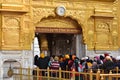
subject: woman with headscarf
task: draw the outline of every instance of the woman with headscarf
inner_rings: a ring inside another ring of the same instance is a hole
[[[54,59],[54,61],[51,61],[50,68],[50,69],[54,71],[50,71],[52,76],[53,77],[57,77],[58,75],[58,71],[56,70],[59,70],[60,65],[59,61],[59,57],[57,56],[55,56]]]
[[[109,73],[109,71],[115,68],[115,65],[110,56],[106,56],[105,59],[105,61],[102,65],[102,69],[106,70],[105,71],[105,72]]]

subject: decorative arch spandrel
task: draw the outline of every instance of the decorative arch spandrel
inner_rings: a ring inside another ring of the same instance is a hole
[[[117,50],[118,48],[117,40],[118,32],[115,30],[117,30],[116,27],[118,26],[113,26],[113,20],[114,22],[113,18],[110,18],[106,17],[108,18],[103,17],[102,19],[102,17],[100,18],[96,17],[95,22],[96,20],[95,25],[95,36],[96,34],[95,41],[95,46],[98,51],[98,49],[101,50]]]

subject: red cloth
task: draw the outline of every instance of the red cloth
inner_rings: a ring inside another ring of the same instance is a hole
[[[108,53],[104,53],[105,58],[106,56],[110,56],[109,55]]]

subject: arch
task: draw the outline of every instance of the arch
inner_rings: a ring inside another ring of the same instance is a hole
[[[16,61],[18,60],[11,59],[7,59],[3,61],[3,78],[12,78],[8,76],[8,70],[11,68],[12,69],[16,67],[20,67],[21,66],[20,62]]]
[[[37,23],[35,26],[36,26],[36,32],[44,33],[42,32],[46,31],[48,33],[55,33],[53,32],[58,33],[82,33],[83,31],[81,30],[83,30],[81,25],[79,24],[77,20],[70,17],[63,17],[55,16],[57,17],[49,16],[48,17],[44,17],[38,22]]]
[[[58,16],[50,16],[46,17],[42,17],[42,19],[40,19],[40,21],[35,24],[36,29],[35,32],[40,34],[41,33],[45,33],[43,34],[49,33],[53,33],[53,35],[57,33],[58,35],[58,33],[62,33],[62,37],[64,33],[67,34],[71,34],[75,36],[72,38],[74,41],[73,43],[75,43],[75,40],[78,44],[80,40],[80,43],[81,41],[80,45],[73,45],[76,46],[77,48],[74,48],[74,49],[77,55],[78,54],[80,53],[78,52],[76,52],[79,47],[83,46],[82,47],[85,48],[84,44],[81,43],[86,43],[82,41],[85,41],[84,38],[83,32],[84,33],[83,31],[84,29],[82,24],[78,22],[81,22],[75,18],[72,18],[69,16],[64,17],[66,16],[62,17]],[[85,50],[81,50],[83,49],[81,48],[80,47],[81,51],[85,52],[83,51]],[[74,52],[70,52],[70,54],[72,53]],[[77,56],[81,56],[83,55],[79,55]],[[45,49],[46,50],[49,48]],[[42,49],[41,51],[43,51]]]
[[[59,16],[52,15],[44,16],[43,14],[42,19],[41,17],[38,21],[37,19],[37,22],[34,23],[36,27],[37,25],[38,24],[44,20],[44,19],[55,18],[60,18],[58,19],[65,18],[63,19],[68,18],[72,20],[77,22],[79,24],[77,25],[81,25],[80,26],[84,32],[84,23],[81,23],[84,21],[81,21],[78,17],[70,16],[59,17]]]
[[[20,24],[20,21],[16,18],[10,18],[12,17],[6,19],[6,24],[4,25],[8,26],[12,26],[13,28],[13,26],[17,28],[19,28]]]

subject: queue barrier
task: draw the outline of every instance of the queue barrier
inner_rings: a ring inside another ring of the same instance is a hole
[[[112,70],[111,69],[109,73],[105,73],[105,71],[101,69],[93,69],[95,70],[91,69],[87,69],[82,72],[76,72],[75,70],[71,71],[60,70],[62,69],[60,67],[59,70],[52,70],[48,68],[46,69],[33,68],[35,69],[29,68],[25,68],[19,67],[21,68],[13,68],[13,79],[16,80],[120,80],[120,76],[119,72],[120,72],[118,68],[118,67]]]

